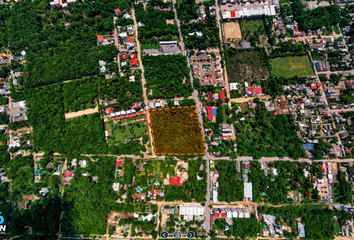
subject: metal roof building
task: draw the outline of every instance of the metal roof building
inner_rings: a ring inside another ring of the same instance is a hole
[[[261,8],[254,8],[256,9],[250,8],[244,8],[241,10],[223,11],[222,14],[223,19],[229,19],[227,18],[233,19],[237,19],[242,17],[259,16],[265,15],[268,16],[276,16],[275,5],[266,6],[268,5],[266,5]]]
[[[244,198],[249,198],[251,201],[253,197],[252,192],[252,183],[246,183],[245,181],[244,186]]]
[[[190,206],[180,205],[179,208],[179,215],[185,215],[200,216],[204,215],[204,207],[202,206]]]

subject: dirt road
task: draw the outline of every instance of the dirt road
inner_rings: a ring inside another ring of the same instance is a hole
[[[264,96],[250,97],[243,97],[235,99],[230,99],[230,102],[233,103],[233,102],[238,103],[248,102],[252,100],[257,98],[262,99],[268,99],[273,98],[269,95]]]
[[[83,110],[75,112],[65,113],[65,119],[73,118],[78,117],[84,115],[92,114],[98,112],[98,106],[94,107],[96,108],[90,108]]]
[[[141,50],[140,43],[138,39],[138,26],[135,15],[135,11],[136,10],[132,9],[132,15],[134,22],[135,35],[137,46],[138,54],[138,58],[140,62],[139,67],[141,69],[142,73],[141,77],[143,90],[143,95],[145,104],[145,108],[147,116],[148,126],[148,130],[151,146],[152,157],[156,157],[153,144],[153,139],[151,129],[150,127],[151,125],[150,119],[148,115],[149,115],[149,110],[147,94],[146,92],[147,90],[145,86],[146,86],[146,82],[144,74],[144,68],[142,62]]]

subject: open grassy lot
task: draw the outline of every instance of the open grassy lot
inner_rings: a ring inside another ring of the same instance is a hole
[[[145,49],[158,49],[160,48],[160,44],[158,43],[144,43],[146,44],[142,44],[142,48]]]
[[[109,138],[108,136],[109,142],[111,144],[120,142],[126,139],[136,139],[142,137],[146,134],[147,128],[146,130],[146,125],[144,121],[142,121],[131,123],[120,125],[122,124],[115,124],[113,120],[109,120],[106,124],[106,129],[109,133]]]
[[[251,49],[245,50],[236,49],[232,48],[227,48],[225,52],[228,78],[230,82],[234,82],[246,80],[261,79],[268,78],[269,74],[266,66],[263,65],[259,52]]]
[[[150,116],[154,140],[155,152],[159,154],[170,154],[168,153],[177,154],[204,154],[205,150],[204,143],[198,118],[195,106],[191,107],[183,108],[172,108],[161,110],[153,110],[149,112]]]
[[[241,21],[241,26],[242,34],[245,35],[253,35],[257,34],[257,35],[266,33],[266,31],[263,20],[259,19],[257,20],[245,20]]]
[[[287,57],[273,59],[271,60],[272,72],[274,76],[279,77],[286,77],[288,78],[296,76],[307,76],[312,75],[314,74],[310,63],[307,55],[303,56]]]

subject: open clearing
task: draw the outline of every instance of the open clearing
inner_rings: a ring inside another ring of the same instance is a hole
[[[169,24],[175,24],[174,21],[175,20],[166,19],[166,23]]]
[[[244,36],[255,35],[266,34],[266,30],[264,25],[264,21],[260,19],[256,19],[258,20],[242,20],[242,32]]]
[[[231,48],[227,49],[226,58],[227,73],[229,82],[236,82],[245,80],[262,79],[268,78],[269,74],[267,68],[263,64],[260,57],[258,51],[252,50],[250,49],[246,51],[244,50],[235,50]]]
[[[310,63],[307,55],[303,56],[287,57],[280,58],[276,58],[271,60],[272,70],[273,75],[277,77],[285,77],[290,78],[296,76],[310,76],[314,74]]]
[[[144,136],[147,132],[145,120],[144,122],[142,118],[142,121],[127,123],[129,124],[117,124],[113,122],[115,121],[109,120],[106,123],[106,131],[108,131],[110,136],[108,139],[110,144],[119,143],[125,140],[130,139],[136,139]]]
[[[151,128],[153,135],[155,150],[156,154],[191,155],[205,154],[205,147],[200,124],[198,120],[198,114],[195,106],[191,107],[183,107],[154,110],[149,111],[151,122]]]
[[[238,21],[236,22],[230,22],[224,23],[225,34],[225,38],[228,39],[232,38],[241,39],[242,37],[240,26]]]
[[[89,108],[84,110],[76,111],[78,112],[73,112],[65,113],[65,119],[68,119],[78,117],[83,115],[87,115],[92,114],[98,112],[98,106],[94,107],[96,108]]]

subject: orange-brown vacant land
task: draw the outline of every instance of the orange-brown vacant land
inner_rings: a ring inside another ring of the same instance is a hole
[[[200,124],[198,120],[198,114],[195,106],[191,107],[183,107],[154,110],[149,111],[155,149],[156,154],[161,154],[165,155],[169,154],[178,155],[185,155],[189,154],[193,155],[205,153],[205,147]]]

